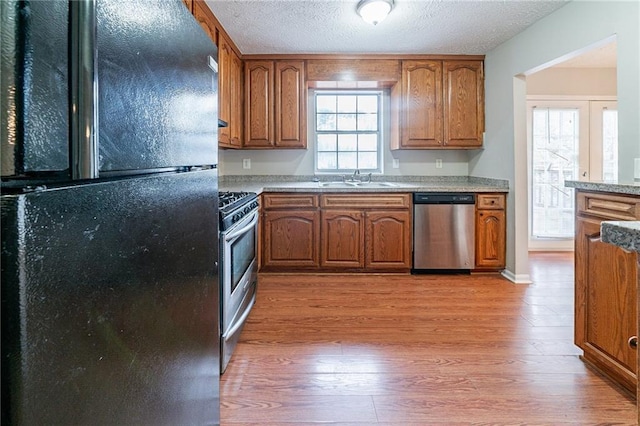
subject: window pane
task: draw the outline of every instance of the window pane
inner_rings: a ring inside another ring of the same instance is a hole
[[[574,201],[573,189],[564,187],[564,180],[577,180],[578,172],[578,145],[579,141],[578,110],[574,109],[552,109],[540,108],[533,111],[532,190],[533,194],[532,207],[532,236],[547,238],[572,238],[574,234]]]
[[[358,152],[358,168],[365,169],[375,169],[377,166],[377,152]]]
[[[316,111],[317,113],[330,112],[336,112],[336,95],[317,95],[316,100],[316,106],[317,104]]]
[[[357,134],[342,134],[338,136],[338,151],[357,151],[358,148],[357,143]]]
[[[335,152],[330,153],[322,152],[317,153],[317,159],[318,163],[317,166],[319,170],[335,170],[337,167],[337,156]]]
[[[377,134],[360,134],[358,137],[358,149],[361,151],[377,151],[378,143],[377,138]]]
[[[617,110],[603,110],[603,115],[602,119],[603,127],[603,180],[608,181],[616,180],[618,175],[618,129]]]
[[[317,91],[315,96],[316,170],[338,172],[359,169],[366,172],[371,171],[380,171],[382,155],[380,151],[381,147],[380,110],[382,92],[374,91],[356,91],[346,92]]]
[[[358,112],[365,113],[378,113],[378,97],[374,95],[359,95],[358,98]]]
[[[337,129],[343,131],[347,131],[356,130],[356,114],[338,114],[337,125]]]
[[[330,130],[336,130],[336,116],[333,114],[317,114],[317,130],[323,131]]]
[[[318,146],[317,144],[318,151],[337,151],[337,134],[320,134],[317,136],[317,140]]]
[[[343,113],[353,113],[357,112],[356,101],[357,97],[354,95],[342,95],[338,97],[338,112]]]
[[[338,152],[338,169],[358,169],[357,162],[357,152]]]
[[[363,130],[375,131],[378,130],[378,114],[358,114],[358,130],[362,131]]]

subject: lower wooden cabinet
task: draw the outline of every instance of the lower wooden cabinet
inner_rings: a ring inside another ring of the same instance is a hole
[[[506,196],[503,194],[478,194],[476,205],[476,243],[475,245],[476,269],[483,270],[499,270],[505,268],[506,256],[506,214],[505,210],[506,202]]]
[[[366,245],[365,268],[370,269],[388,269],[409,270],[412,265],[412,223],[410,211],[371,211],[365,213],[365,237]]]
[[[603,220],[640,220],[640,197],[632,197],[594,193],[576,192],[577,208],[575,247],[575,342],[583,351],[583,360],[600,370],[634,395],[637,390],[637,350],[628,344],[630,337],[638,335],[637,312],[637,282],[638,268],[635,253],[628,252],[619,247],[602,242],[600,238],[600,225]]]
[[[278,194],[272,195],[263,195],[262,205],[264,209],[262,215],[262,270],[282,270],[318,268],[320,264],[320,213],[318,209],[318,195]]]
[[[262,265],[264,271],[308,270],[343,271],[409,271],[411,266],[412,223],[411,218],[411,198],[409,194],[321,194],[264,194]]]
[[[364,267],[364,249],[365,245],[364,222],[364,212],[356,210],[332,210],[330,211],[323,211],[321,215],[321,266],[327,268],[353,268],[358,269]]]

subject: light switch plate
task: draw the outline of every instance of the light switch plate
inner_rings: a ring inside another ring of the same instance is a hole
[[[435,167],[439,169],[442,168],[442,159],[436,159],[435,162]]]
[[[399,168],[399,159],[393,159],[392,162],[392,168],[397,169]]]
[[[251,169],[251,159],[243,159],[242,166],[243,164],[243,169]]]

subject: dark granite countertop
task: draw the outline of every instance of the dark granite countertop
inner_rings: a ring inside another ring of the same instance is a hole
[[[601,223],[601,238],[603,242],[616,245],[630,251],[640,252],[640,221],[605,221]]]

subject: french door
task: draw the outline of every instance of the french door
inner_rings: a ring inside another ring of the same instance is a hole
[[[566,180],[600,180],[617,177],[617,114],[615,102],[595,101],[529,101],[528,104],[530,208],[529,221],[530,249],[552,249],[571,248],[574,235],[574,190],[563,185]]]

